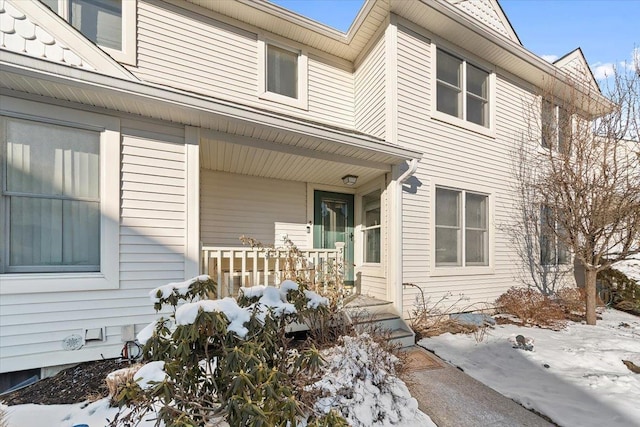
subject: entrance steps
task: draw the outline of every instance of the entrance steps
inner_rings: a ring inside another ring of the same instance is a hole
[[[374,332],[388,334],[388,339],[391,343],[399,345],[402,348],[413,346],[415,343],[415,334],[402,317],[393,306],[392,302],[382,300],[362,295],[358,295],[344,306],[345,313],[359,331],[364,332]]]

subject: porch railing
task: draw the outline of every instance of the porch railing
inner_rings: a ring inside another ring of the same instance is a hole
[[[268,250],[245,247],[228,247],[202,246],[202,273],[210,276],[218,285],[218,298],[237,295],[240,287],[247,287],[257,285],[279,285],[281,281],[285,279],[287,274],[293,271],[297,274],[303,276],[314,286],[322,282],[333,281],[337,282],[343,274],[343,265],[344,243],[336,243],[336,249],[313,249],[299,250],[307,262],[303,266],[299,261],[296,265],[292,265],[287,250],[272,249]]]

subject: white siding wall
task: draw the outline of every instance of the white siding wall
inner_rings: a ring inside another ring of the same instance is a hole
[[[156,0],[139,0],[138,5],[138,67],[129,67],[131,71],[143,80],[263,108],[312,120],[349,128],[353,128],[353,77],[351,66],[336,59],[322,57],[312,53],[308,56],[308,111],[301,109],[258,99],[258,44],[256,30],[239,28],[215,19],[212,14],[200,9],[206,16]]]
[[[46,292],[27,294],[4,294],[0,300],[0,323],[2,327],[2,364],[0,372],[19,370],[108,358],[118,357],[123,344],[120,337],[121,326],[135,324],[137,332],[157,316],[147,296],[150,289],[174,281],[184,281],[185,219],[185,183],[183,135],[184,129],[122,121],[120,260],[120,287],[112,290],[63,292]],[[107,340],[103,342],[89,342],[78,351],[62,351],[62,339],[73,334],[84,335],[84,329],[99,328],[106,327]],[[154,133],[148,131],[152,126]]]
[[[385,37],[380,37],[371,50],[361,62],[358,66],[354,75],[355,87],[355,125],[357,130],[382,138],[385,138],[386,118],[385,93],[386,81],[385,58]]]
[[[447,292],[452,292],[454,297],[449,300],[453,302],[460,293],[470,299],[461,305],[475,304],[476,309],[483,303],[489,303],[515,283],[512,257],[507,236],[499,228],[512,217],[510,190],[510,153],[518,136],[518,129],[523,127],[523,101],[532,95],[498,74],[494,98],[491,102],[496,104],[496,134],[494,138],[430,118],[431,102],[431,80],[434,72],[429,39],[399,27],[398,42],[398,143],[425,152],[415,175],[419,186],[415,194],[404,192],[403,201],[404,281],[420,285],[434,301]],[[432,245],[431,227],[433,202],[430,198],[434,179],[442,183],[455,182],[461,187],[480,188],[494,197],[493,247],[495,263],[495,274],[435,277],[430,268]],[[417,290],[406,289],[404,300],[405,311],[412,309]]]
[[[280,236],[286,234],[300,248],[308,247],[306,228],[306,184],[301,182],[267,179],[201,169],[201,238],[204,245],[231,246],[242,246],[239,237],[243,235],[254,238],[265,244],[281,244]]]

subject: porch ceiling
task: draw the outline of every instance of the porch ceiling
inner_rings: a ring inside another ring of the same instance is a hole
[[[391,164],[376,160],[380,156],[364,151],[337,145],[327,141],[316,141],[312,138],[304,138],[273,131],[262,134],[254,128],[248,127],[239,134],[231,134],[214,131],[203,131],[200,143],[200,163],[202,168],[259,177],[316,183],[335,186],[345,186],[341,178],[348,174],[359,176],[356,187],[391,170]]]

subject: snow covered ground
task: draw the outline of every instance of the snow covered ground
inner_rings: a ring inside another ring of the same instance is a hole
[[[604,312],[596,327],[570,322],[567,328],[560,331],[504,325],[491,329],[483,342],[478,343],[473,335],[456,335],[448,334],[421,340],[420,345],[435,352],[440,357],[463,369],[468,374],[504,395],[549,417],[561,426],[602,427],[623,427],[640,426],[640,374],[634,374],[623,364],[622,360],[629,360],[640,366],[640,317],[609,309]],[[511,343],[517,335],[534,338],[533,352],[513,348]]]
[[[640,254],[637,254],[630,257],[626,261],[621,261],[613,265],[613,267],[623,273],[628,277],[640,283]]]

